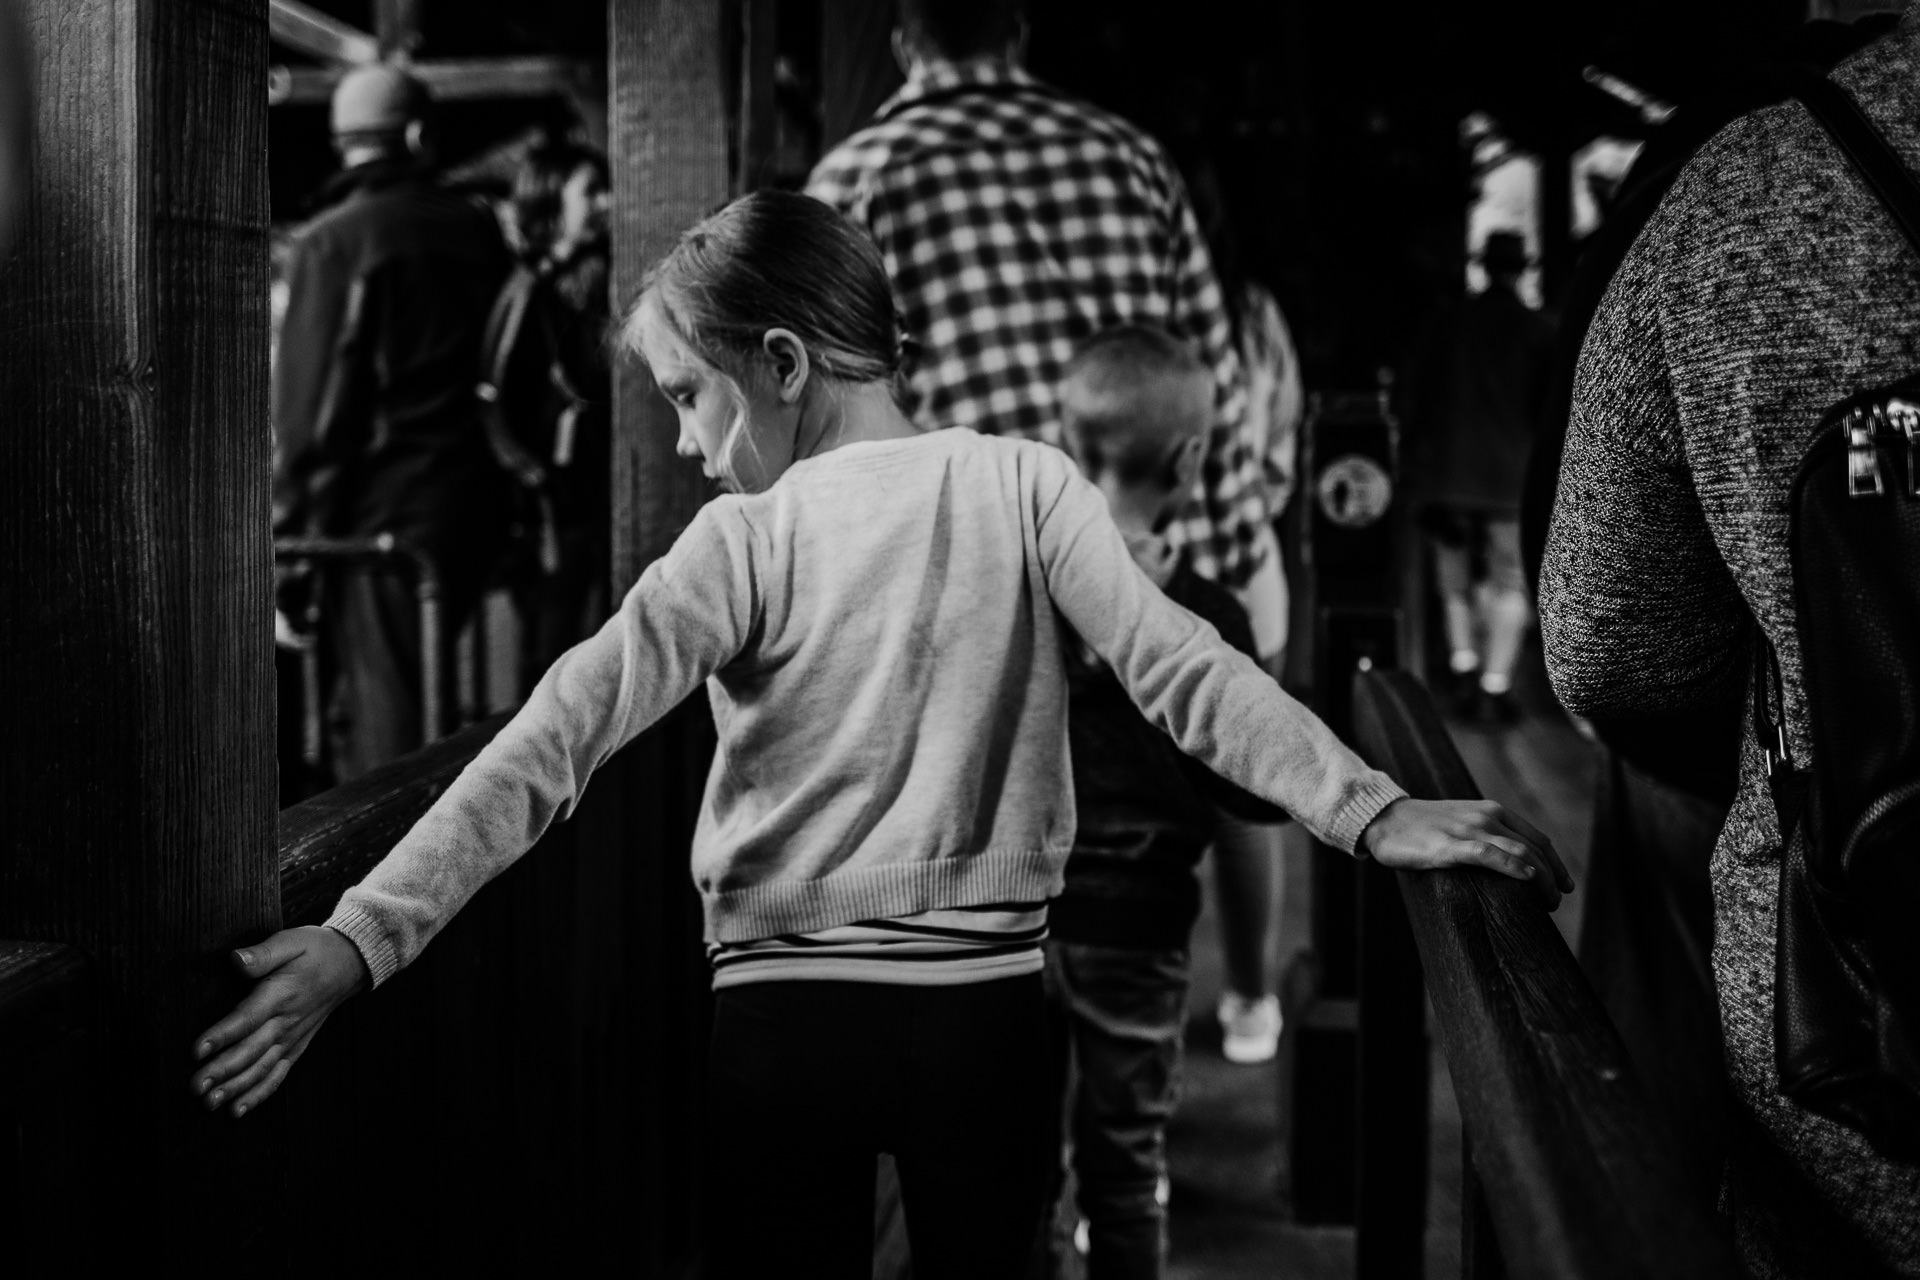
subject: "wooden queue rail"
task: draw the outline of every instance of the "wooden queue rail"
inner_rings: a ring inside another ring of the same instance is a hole
[[[287,809],[281,813],[280,840],[282,913],[285,927],[324,922],[342,891],[359,881],[381,859],[509,719],[511,713],[502,713]]]
[[[35,941],[0,941],[0,1098],[24,1097],[70,1067],[95,1028],[90,966],[83,954],[74,947]]]
[[[1732,1277],[1741,1274],[1717,1226],[1686,1191],[1681,1162],[1659,1126],[1615,1027],[1531,888],[1478,868],[1398,875],[1465,1125],[1463,1275],[1566,1277]],[[1354,733],[1361,753],[1419,798],[1476,799],[1480,794],[1422,683],[1404,671],[1363,671],[1354,678]]]
[[[283,917],[287,925],[319,923],[327,917],[339,895],[375,865],[510,717],[503,713],[286,810],[281,815],[280,859]],[[79,949],[50,942],[0,940],[0,1096],[15,1096],[59,1068],[63,1055],[78,1049],[92,1026],[89,961]]]

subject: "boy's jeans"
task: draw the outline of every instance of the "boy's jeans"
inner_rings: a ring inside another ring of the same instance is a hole
[[[1090,1225],[1086,1273],[1093,1280],[1162,1276],[1167,1252],[1167,1212],[1162,1190],[1166,1170],[1165,1131],[1177,1101],[1188,984],[1187,950],[1149,950],[1049,941],[1045,974],[1049,1022],[1064,1101],[1062,1163],[1055,1180],[1050,1274],[1057,1277],[1076,1275],[1072,1235],[1076,1215],[1062,1202],[1069,1160],[1076,1184],[1079,1213]]]

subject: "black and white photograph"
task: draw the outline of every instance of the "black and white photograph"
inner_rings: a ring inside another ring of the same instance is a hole
[[[0,1276],[617,1276],[661,1280],[1920,1280],[1920,0],[0,0]]]

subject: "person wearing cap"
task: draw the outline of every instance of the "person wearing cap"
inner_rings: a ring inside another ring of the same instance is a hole
[[[439,182],[430,145],[430,98],[424,85],[399,67],[358,67],[343,77],[332,99],[331,126],[342,169],[318,193],[319,212],[296,232],[289,253],[287,303],[273,379],[276,536],[361,537],[390,533],[427,558],[441,580],[442,636],[448,646],[477,602],[484,579],[504,539],[508,507],[507,478],[492,458],[478,420],[476,394],[486,318],[511,265],[497,222],[488,208]],[[423,744],[420,627],[413,580],[392,566],[334,566],[315,576],[333,773],[340,781]]]
[[[1520,556],[1519,509],[1535,422],[1543,404],[1552,346],[1552,324],[1520,296],[1519,282],[1530,263],[1524,237],[1514,230],[1489,232],[1477,256],[1487,275],[1487,286],[1431,323],[1409,378],[1405,405],[1410,437],[1404,476],[1432,554],[1448,652],[1447,694],[1456,711],[1496,725],[1517,719],[1512,677],[1533,614]]]

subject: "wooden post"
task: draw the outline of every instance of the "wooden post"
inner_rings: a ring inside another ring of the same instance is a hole
[[[640,1010],[645,1035],[627,1056],[637,1069],[607,1094],[627,1113],[610,1116],[604,1131],[626,1146],[609,1156],[639,1165],[637,1178],[599,1208],[610,1218],[625,1217],[635,1201],[647,1207],[625,1257],[643,1274],[679,1274],[692,1254],[698,1207],[691,1192],[698,1163],[710,976],[699,946],[700,924],[686,859],[714,732],[703,696],[698,695],[604,766],[580,814],[580,898],[615,895],[615,911],[583,912],[581,945],[607,961],[591,967],[607,983],[604,996]],[[622,0],[609,6],[610,156],[614,194],[612,300],[617,316],[632,302],[647,267],[671,249],[681,231],[723,203],[730,194],[728,71],[722,0]],[[676,418],[639,361],[623,351],[615,356],[614,397],[612,589],[617,601],[682,530],[710,491],[698,468],[675,456]],[[643,851],[645,874],[632,873],[635,850]]]
[[[610,140],[613,187],[613,304],[618,315],[634,298],[646,268],[672,248],[680,232],[724,202],[730,194],[728,120],[721,0],[635,0],[610,7],[611,68]],[[618,599],[652,560],[665,551],[709,491],[699,471],[674,455],[677,429],[671,408],[656,392],[644,365],[623,355],[616,360],[614,401],[614,598]]]
[[[1302,1222],[1357,1224],[1356,1276],[1397,1276],[1417,1272],[1424,1215],[1428,1098],[1421,970],[1392,876],[1326,846],[1316,846],[1312,892],[1313,947],[1284,982],[1293,999],[1282,1056],[1282,1096],[1291,1105],[1287,1122],[1293,1210]],[[1310,620],[1315,708],[1335,731],[1350,739],[1354,672],[1400,666],[1405,642],[1395,569],[1396,513],[1393,502],[1397,433],[1383,393],[1316,396],[1303,441],[1299,522],[1308,571],[1297,584]]]
[[[38,90],[30,187],[12,256],[0,273],[0,539],[1,807],[8,824],[0,871],[0,936],[70,944],[90,957],[107,1013],[96,1091],[85,1101],[105,1148],[81,1162],[88,1231],[62,1248],[217,1264],[276,1236],[277,1123],[268,1117],[241,1124],[204,1114],[187,1092],[190,1040],[240,995],[224,951],[279,924],[268,488],[266,7],[263,0],[27,0],[20,4]]]
[[[748,191],[767,184],[772,178],[777,128],[775,100],[775,76],[778,47],[778,0],[740,0],[741,54],[739,89],[740,142],[737,149],[738,167],[736,190]]]

